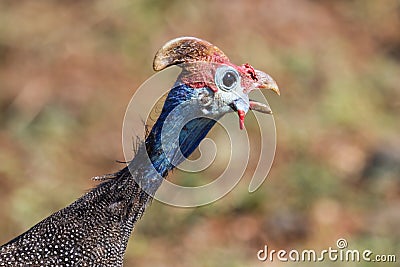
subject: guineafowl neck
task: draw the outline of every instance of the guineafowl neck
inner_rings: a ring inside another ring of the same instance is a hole
[[[171,90],[164,104],[161,114],[152,128],[144,143],[140,147],[137,154],[129,166],[129,169],[134,172],[138,169],[146,170],[146,175],[133,177],[138,177],[137,181],[142,188],[148,193],[153,194],[161,184],[162,180],[167,176],[168,172],[185,160],[198,146],[213,126],[218,118],[207,118],[202,115],[199,107],[195,99],[197,91],[185,85],[181,85]]]

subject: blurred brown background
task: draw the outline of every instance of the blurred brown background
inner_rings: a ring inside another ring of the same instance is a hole
[[[351,249],[370,249],[375,253],[400,255],[400,89],[400,1],[130,1],[126,0],[106,1],[4,1],[0,2],[0,244],[5,242],[26,230],[43,218],[72,202],[95,184],[90,177],[114,171],[121,167],[115,160],[122,160],[121,131],[124,111],[135,89],[153,73],[151,66],[154,53],[167,40],[184,35],[196,36],[217,44],[237,65],[246,62],[271,74],[279,83],[282,95],[278,97],[266,94],[274,111],[278,137],[277,152],[272,171],[260,190],[252,194],[247,193],[248,180],[244,180],[232,193],[214,204],[194,209],[178,209],[154,202],[135,230],[127,251],[126,266],[266,266],[256,259],[256,252],[266,244],[272,249],[325,249],[336,244],[338,238],[346,238]],[[352,266],[348,262],[336,266]],[[373,266],[393,266],[387,263]],[[196,175],[199,180],[208,178]]]

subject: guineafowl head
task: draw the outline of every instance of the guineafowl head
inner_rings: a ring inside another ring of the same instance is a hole
[[[248,94],[254,89],[269,89],[279,94],[277,83],[267,74],[253,68],[250,64],[236,65],[231,63],[229,59],[220,49],[208,42],[194,37],[181,37],[168,42],[156,53],[153,64],[154,70],[159,71],[173,65],[179,66],[181,71],[174,85],[169,92],[165,101],[160,115],[145,141],[146,149],[155,169],[164,177],[173,168],[180,163],[193,152],[215,123],[219,119],[225,114],[231,112],[237,112],[239,119],[239,128],[244,129],[244,119],[246,114],[250,109],[265,113],[272,113],[267,105],[250,100]]]
[[[226,113],[234,111],[238,113],[239,117],[239,125],[242,130],[244,126],[244,117],[248,110],[252,109],[266,113],[271,113],[270,109],[263,104],[253,101],[249,101],[248,93],[255,89],[270,89],[279,95],[279,90],[276,82],[267,74],[261,71],[255,69],[248,63],[238,66],[230,62],[229,58],[217,47],[206,41],[192,37],[181,37],[170,41],[163,46],[157,53],[154,59],[153,66],[154,70],[159,71],[171,65],[178,65],[182,68],[182,72],[178,78],[175,86],[171,91],[170,97],[180,93],[179,85],[186,85],[192,92],[180,96],[187,96],[174,103],[178,105],[182,104],[181,101],[191,101],[193,105],[197,101],[199,111],[204,115],[217,118]]]

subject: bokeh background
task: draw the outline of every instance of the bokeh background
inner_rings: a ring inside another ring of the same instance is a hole
[[[152,59],[158,48],[169,39],[184,35],[196,36],[210,41],[220,47],[237,64],[246,62],[273,75],[280,85],[281,97],[266,93],[275,115],[278,139],[276,158],[268,179],[258,191],[252,194],[247,193],[249,179],[245,178],[233,192],[214,204],[194,209],[180,209],[154,202],[136,228],[127,251],[125,266],[265,266],[257,260],[256,253],[266,244],[272,249],[324,249],[334,247],[338,238],[346,238],[351,249],[370,249],[378,254],[396,254],[399,262],[400,240],[400,1],[384,1],[154,1],[103,0],[81,1],[4,1],[0,2],[0,244],[5,242],[26,230],[46,216],[70,203],[96,184],[90,177],[115,171],[123,166],[114,160],[124,160],[121,145],[121,131],[124,112],[136,88],[152,74]],[[178,181],[186,176],[178,172],[171,177]],[[200,181],[210,179],[200,173],[194,177]],[[274,262],[269,266],[282,266],[291,264]],[[253,127],[250,119],[245,122],[249,130]],[[334,266],[352,266],[348,263],[338,263]],[[373,266],[395,266],[387,263]]]

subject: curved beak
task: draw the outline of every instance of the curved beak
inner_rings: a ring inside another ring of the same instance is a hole
[[[275,80],[269,75],[261,71],[257,70],[255,70],[257,80],[254,84],[254,89],[268,89],[273,91],[277,94],[280,95],[279,87],[278,86]]]
[[[277,95],[281,95],[280,94],[279,88],[275,80],[269,75],[261,71],[257,70],[255,70],[257,81],[253,83],[253,90],[256,89],[267,89],[271,90],[277,94]],[[268,105],[253,100],[249,100],[249,109],[252,110],[267,114],[272,114],[272,111]]]

